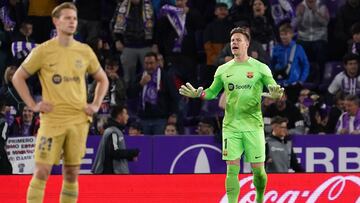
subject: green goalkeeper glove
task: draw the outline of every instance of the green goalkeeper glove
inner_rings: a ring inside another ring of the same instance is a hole
[[[182,85],[179,90],[179,93],[184,96],[192,98],[198,98],[200,97],[202,92],[203,92],[203,87],[200,87],[196,89],[189,83],[186,83],[186,85]]]
[[[284,91],[284,87],[283,89],[280,85],[268,85],[268,88],[269,92],[267,93],[262,93],[262,96],[267,97],[273,99],[280,99],[283,95]]]

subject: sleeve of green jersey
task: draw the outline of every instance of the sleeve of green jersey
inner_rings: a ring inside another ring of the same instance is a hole
[[[221,79],[221,75],[218,75],[216,73],[213,81],[209,88],[205,89],[204,92],[204,96],[202,98],[206,100],[210,100],[215,98],[219,93],[223,87],[223,83]]]
[[[272,73],[269,67],[264,64],[261,69],[260,72],[261,70],[262,76],[262,80],[263,84],[267,87],[269,85],[275,85],[277,84],[273,77]]]

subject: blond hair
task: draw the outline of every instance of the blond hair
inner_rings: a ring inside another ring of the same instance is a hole
[[[282,24],[279,28],[279,32],[286,32],[293,33],[294,32],[292,27],[290,23],[286,23]]]
[[[55,7],[52,12],[51,16],[54,18],[59,18],[62,10],[67,9],[71,9],[77,12],[77,9],[74,3],[70,2],[65,2]]]
[[[233,29],[232,29],[230,33],[230,37],[234,34],[239,33],[245,36],[248,40],[250,43],[251,38],[250,34],[246,28],[242,27],[237,27]]]

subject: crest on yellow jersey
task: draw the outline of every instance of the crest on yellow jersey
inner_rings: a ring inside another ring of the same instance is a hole
[[[83,67],[83,64],[81,60],[79,59],[78,58],[75,62],[75,67],[79,69]]]

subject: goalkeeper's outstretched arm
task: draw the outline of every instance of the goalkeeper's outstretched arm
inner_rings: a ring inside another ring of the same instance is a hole
[[[179,90],[179,93],[184,96],[192,98],[199,98],[207,100],[210,100],[216,98],[223,86],[221,81],[220,81],[219,77],[215,77],[214,81],[213,82],[210,87],[204,90],[203,87],[198,87],[196,90],[190,83],[186,83],[186,84],[181,86]]]

